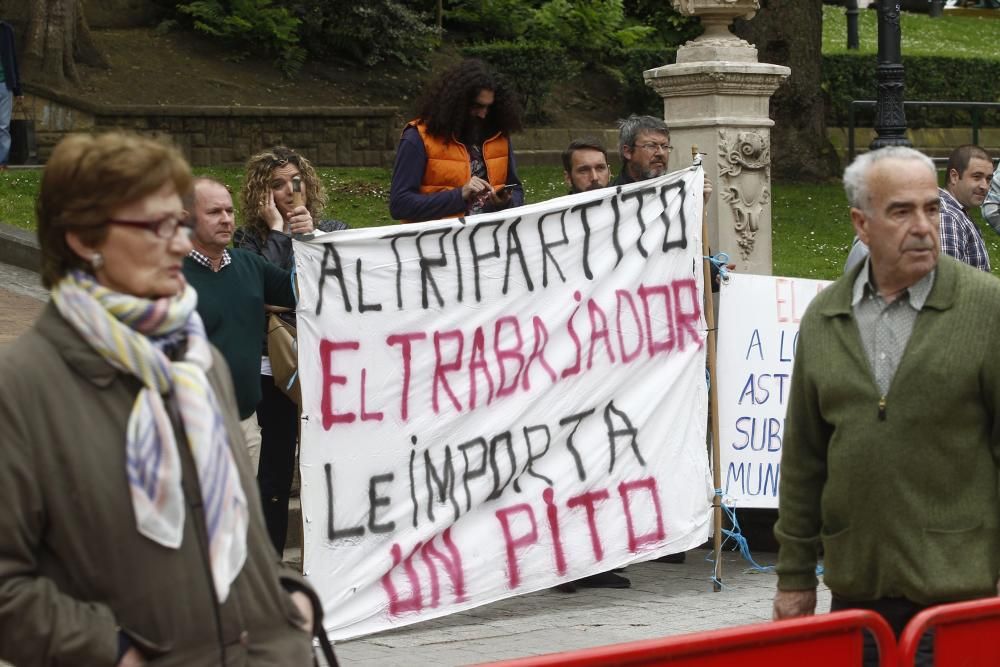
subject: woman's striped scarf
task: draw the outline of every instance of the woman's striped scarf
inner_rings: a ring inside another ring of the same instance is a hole
[[[245,562],[248,519],[247,501],[229,445],[223,417],[206,375],[213,361],[201,319],[195,310],[198,295],[189,285],[177,296],[154,301],[109,290],[95,282],[91,275],[75,270],[61,280],[52,291],[52,298],[61,315],[112,366],[139,379],[144,386],[135,399],[127,428],[126,471],[139,533],[171,550],[181,546],[186,509],[181,483],[181,465],[175,435],[162,397],[173,394],[198,474],[209,541],[211,565],[217,600],[225,601],[231,585]],[[156,343],[178,337],[186,343],[182,359],[171,361]]]

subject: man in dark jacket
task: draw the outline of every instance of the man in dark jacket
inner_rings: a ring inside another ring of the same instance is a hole
[[[619,150],[622,161],[622,169],[612,185],[622,185],[659,177],[667,172],[669,155],[672,151],[669,129],[664,120],[651,116],[640,116],[633,114],[619,122]]]
[[[14,98],[22,99],[22,95],[14,41],[14,35],[12,27],[6,22],[0,21],[0,83],[0,143],[0,170],[6,170],[11,143],[10,124]]]

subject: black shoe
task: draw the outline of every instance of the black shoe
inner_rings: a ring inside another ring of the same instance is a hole
[[[677,564],[681,564],[685,563],[686,559],[686,552],[681,552],[679,553],[671,554],[654,559],[654,562]]]
[[[631,584],[628,578],[610,572],[606,572],[589,576],[573,582],[578,586],[584,588],[604,588],[621,589],[630,588]]]
[[[573,593],[577,592],[577,588],[574,582],[568,582],[554,586],[554,590],[564,593]]]

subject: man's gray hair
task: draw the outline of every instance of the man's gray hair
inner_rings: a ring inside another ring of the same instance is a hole
[[[886,159],[909,160],[917,161],[926,166],[936,180],[937,176],[936,168],[932,160],[924,154],[910,147],[898,146],[891,146],[867,152],[857,157],[845,170],[843,176],[843,183],[848,201],[851,207],[867,211],[871,205],[868,183],[868,175],[871,168],[877,163]]]
[[[628,118],[618,120],[619,135],[618,146],[622,161],[626,162],[622,146],[634,146],[637,136],[642,132],[655,132],[669,135],[669,129],[664,120],[652,116],[631,114]]]

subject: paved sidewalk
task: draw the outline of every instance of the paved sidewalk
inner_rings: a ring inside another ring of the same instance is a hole
[[[631,590],[581,589],[573,595],[548,590],[513,598],[444,618],[336,644],[335,650],[343,665],[464,665],[686,633],[769,621],[776,577],[772,574],[752,571],[737,553],[723,552],[723,590],[717,593],[712,591],[710,551],[701,549],[689,552],[686,564],[644,563],[627,567],[625,574],[632,582]],[[818,610],[829,610],[829,591],[820,586]],[[761,565],[774,563],[774,554],[761,553],[754,556]]]
[[[0,343],[12,341],[32,325],[48,298],[48,292],[41,285],[38,274],[18,267],[0,263]]]

